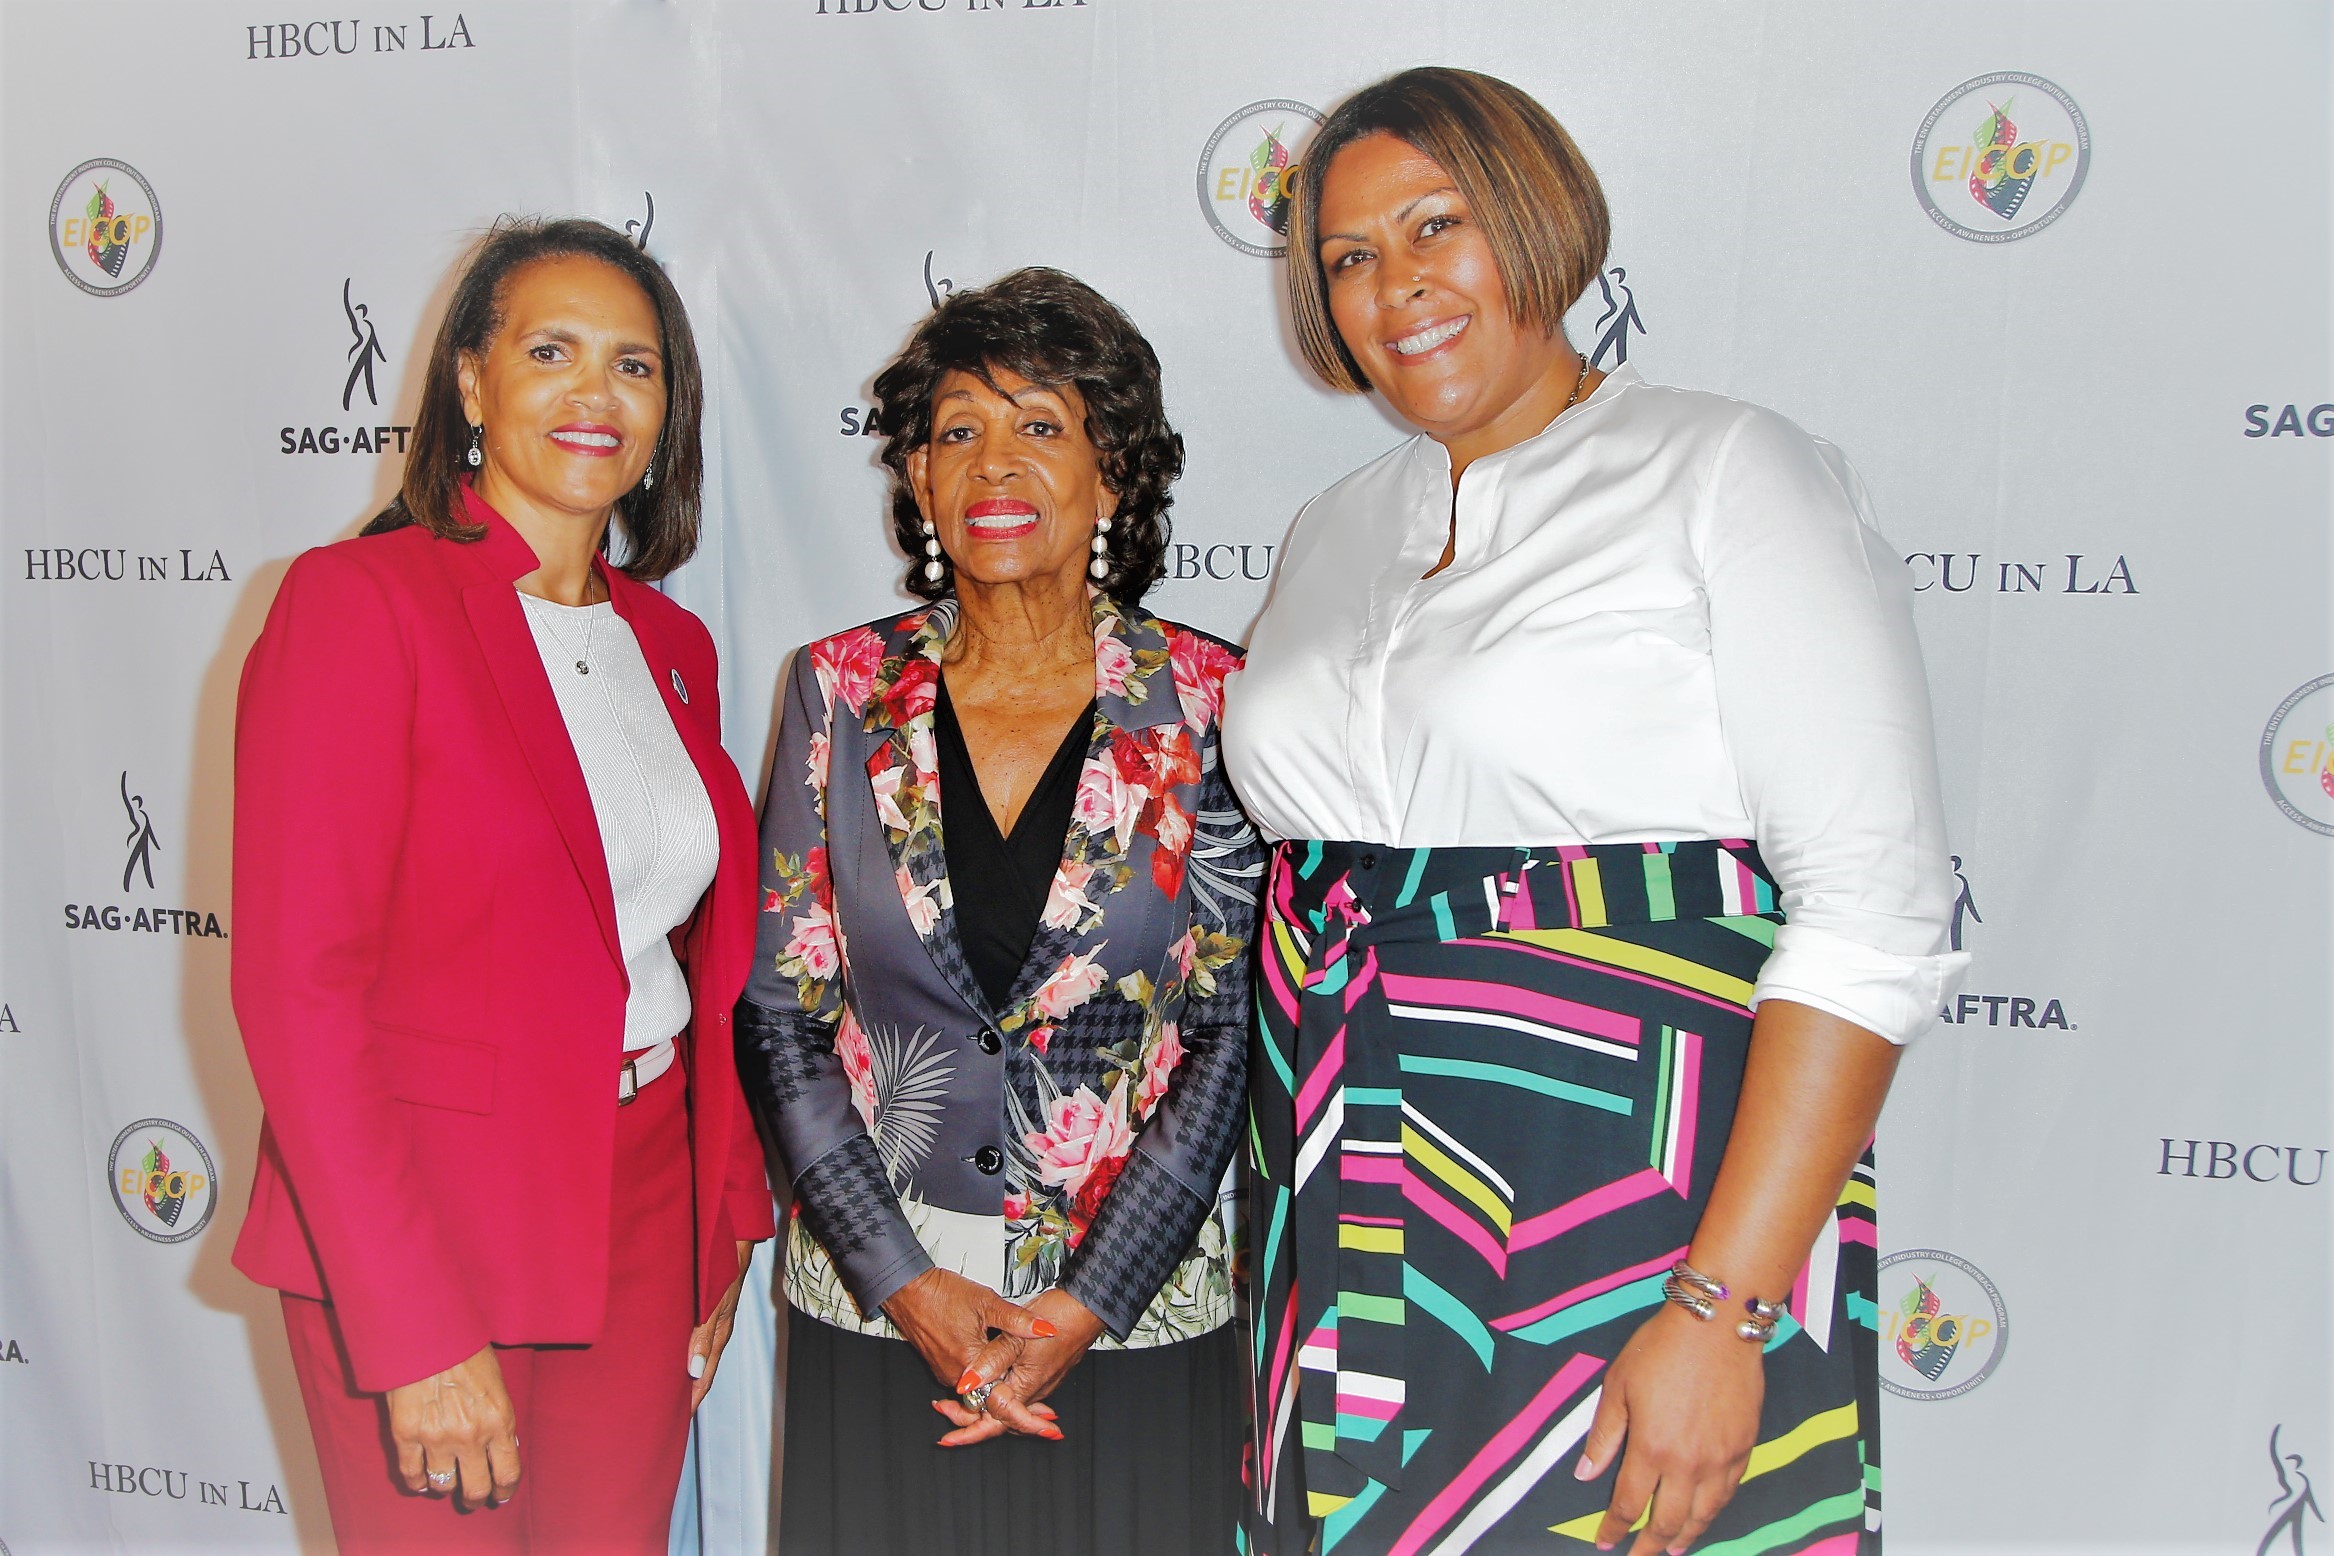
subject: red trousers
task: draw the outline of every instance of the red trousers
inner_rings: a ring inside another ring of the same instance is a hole
[[[601,1338],[590,1346],[498,1346],[497,1354],[516,1413],[522,1480],[511,1502],[468,1512],[446,1498],[409,1494],[396,1474],[384,1396],[355,1391],[331,1305],[288,1295],[282,1298],[287,1334],[321,1467],[334,1531],[342,1556],[603,1556],[664,1556],[689,1423],[688,1337],[693,1327],[693,1232],[685,1077],[677,1067],[618,1111],[607,1320]],[[489,1213],[525,1215],[523,1193]]]

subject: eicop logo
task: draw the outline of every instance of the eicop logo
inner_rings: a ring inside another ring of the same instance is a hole
[[[108,1158],[108,1180],[117,1208],[132,1228],[142,1236],[159,1243],[183,1242],[199,1234],[211,1219],[219,1197],[216,1170],[209,1154],[198,1138],[182,1126],[161,1118],[146,1118],[130,1124],[115,1137]]]
[[[2048,79],[2021,72],[1997,72],[1964,82],[1938,101],[1920,127],[1911,152],[1911,182],[1924,210],[1943,230],[1973,242],[2000,243],[2033,236],[2056,221],[2071,206],[2087,175],[2091,151],[2087,121],[2071,97]]]
[[[1244,106],[1221,123],[1209,139],[1198,163],[1197,184],[1200,206],[1220,238],[1239,251],[1259,258],[1277,258],[1286,254],[1295,187],[1301,171],[1303,143],[1324,118],[1316,109],[1294,100],[1272,99]]]
[[[127,163],[108,157],[83,162],[64,178],[53,200],[49,220],[53,254],[67,279],[90,296],[117,296],[135,288],[151,273],[161,246],[163,228],[158,199],[148,181]]]
[[[2264,730],[2259,749],[2260,773],[2271,798],[2290,820],[2320,835],[2334,836],[2334,673],[2310,681],[2290,694],[2276,709]]]
[[[2007,1342],[2006,1308],[1994,1284],[1975,1266],[1952,1254],[1930,1248],[1891,1253],[1879,1265],[1880,1381],[1885,1390],[1902,1398],[1925,1400],[1951,1399],[1979,1387],[1999,1364]]]

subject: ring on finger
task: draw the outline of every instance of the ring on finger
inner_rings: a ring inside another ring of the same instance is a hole
[[[970,1411],[976,1414],[985,1413],[986,1403],[997,1385],[994,1381],[984,1383],[959,1395],[960,1402]]]
[[[430,1485],[441,1490],[450,1487],[455,1479],[455,1472],[449,1471],[429,1471],[426,1478]]]

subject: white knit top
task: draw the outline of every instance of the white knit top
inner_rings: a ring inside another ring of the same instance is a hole
[[[700,775],[681,741],[632,630],[608,602],[580,608],[559,605],[521,593],[521,599],[591,796],[613,892],[619,939],[629,978],[623,1045],[626,1051],[647,1049],[683,1030],[692,1015],[689,988],[666,935],[690,916],[714,878],[719,846],[715,817]]]

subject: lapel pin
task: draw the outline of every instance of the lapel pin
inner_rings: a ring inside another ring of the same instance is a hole
[[[689,702],[689,694],[677,668],[670,671],[671,683],[676,694],[685,705]]]

